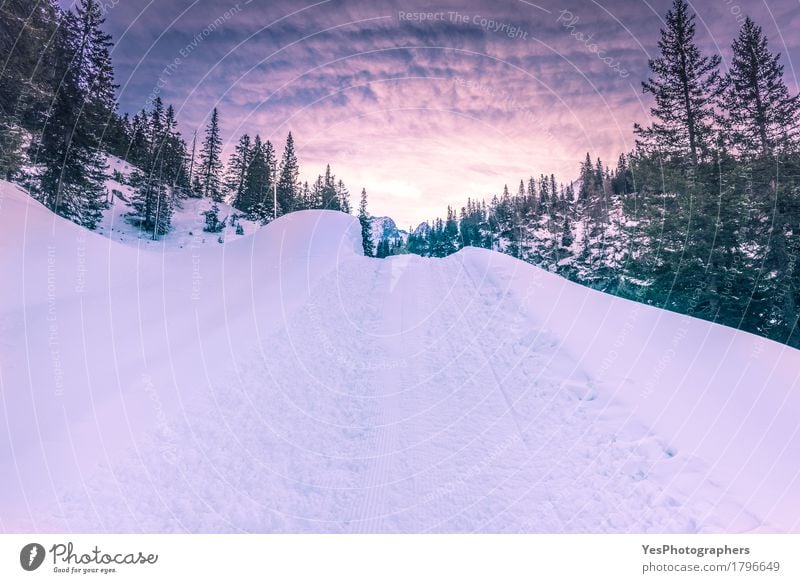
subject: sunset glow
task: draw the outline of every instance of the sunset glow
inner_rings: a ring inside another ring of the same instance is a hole
[[[202,130],[212,108],[219,105],[226,153],[241,133],[259,133],[281,147],[289,129],[296,137],[303,178],[312,181],[328,162],[354,193],[366,186],[374,214],[391,215],[404,227],[442,213],[447,204],[461,205],[467,196],[484,197],[533,174],[554,172],[560,181],[574,180],[586,151],[610,161],[633,147],[632,123],[647,120],[651,99],[640,91],[669,1],[647,3],[451,2],[437,3],[435,9],[422,2],[317,2],[302,6],[295,2],[160,1],[156,4],[139,0],[120,3],[107,10],[106,26],[117,42],[113,52],[122,111],[136,112],[157,94],[176,106],[183,133],[189,140],[194,129]],[[741,23],[743,9],[730,1],[697,4],[699,41],[728,60],[731,40]],[[793,2],[747,5],[748,12],[760,22],[787,63],[800,52],[800,37],[786,33],[800,26]],[[791,66],[787,66],[787,83],[797,85]]]

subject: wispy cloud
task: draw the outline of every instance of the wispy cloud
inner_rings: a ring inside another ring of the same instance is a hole
[[[487,196],[533,173],[554,172],[565,180],[575,177],[578,162],[587,151],[611,160],[632,146],[632,122],[646,118],[649,104],[640,90],[669,0],[646,3],[538,2],[443,1],[434,7],[418,0],[272,2],[219,0],[107,0],[107,25],[117,41],[114,54],[123,110],[135,111],[156,92],[178,108],[184,134],[202,128],[212,107],[219,106],[228,147],[242,132],[259,133],[280,145],[289,129],[296,135],[304,175],[311,180],[329,161],[354,193],[368,187],[373,212],[392,215],[403,225],[437,215],[446,204],[461,204],[466,196]],[[800,56],[797,5],[790,0],[754,6],[733,0],[696,4],[699,34],[705,48],[726,54],[743,12],[748,11],[765,27],[775,50],[783,51],[791,86],[797,86],[792,59]],[[564,10],[578,19],[572,28],[564,27]]]

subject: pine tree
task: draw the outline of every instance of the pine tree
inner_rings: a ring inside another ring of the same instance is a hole
[[[588,200],[595,191],[596,190],[595,179],[590,154],[587,152],[585,160],[581,165],[580,172],[580,178],[581,184],[578,197],[578,200],[583,201]]]
[[[244,212],[251,218],[266,224],[274,218],[273,184],[274,178],[274,154],[271,143],[262,144],[260,136],[256,135],[251,151],[251,158],[246,172],[242,197],[237,207]]]
[[[212,199],[212,204],[209,210],[203,212],[205,219],[204,231],[211,233],[218,233],[222,231],[225,225],[225,220],[220,220],[219,215],[219,207],[218,202]]]
[[[164,179],[163,161],[155,170],[146,174],[136,170],[131,177],[131,183],[134,188],[131,204],[133,212],[130,218],[134,224],[147,233],[151,234],[154,240],[167,233],[170,228],[173,209],[172,198],[168,187]]]
[[[641,137],[640,146],[650,151],[663,153],[674,159],[689,160],[693,166],[704,158],[712,145],[712,134],[715,103],[723,88],[718,69],[720,62],[719,55],[703,56],[695,42],[695,15],[690,13],[686,0],[674,0],[673,5],[666,15],[666,28],[661,30],[661,38],[658,44],[662,55],[648,62],[654,76],[642,83],[644,92],[654,95],[656,105],[650,111],[657,120],[649,128],[635,127],[636,134]]]
[[[358,216],[361,228],[363,250],[365,256],[369,257],[373,256],[374,243],[372,239],[372,232],[370,218],[367,209],[367,193],[365,188],[362,188],[362,190],[359,207]]]
[[[625,155],[621,154],[618,159],[617,165],[611,184],[612,191],[616,194],[627,194],[632,193],[634,188],[633,181],[633,175],[630,168],[629,168],[627,159]]]
[[[0,179],[10,181],[20,174],[24,162],[24,158],[22,150],[23,138],[23,129],[20,124],[0,114]]]
[[[307,180],[303,184],[301,194],[302,208],[306,210],[315,208],[315,203],[311,189]]]
[[[57,31],[62,16],[56,0],[43,0],[36,2],[24,0],[7,0],[0,4],[0,63],[0,148],[0,156],[8,161],[23,154],[12,147],[19,148],[19,143],[13,135],[23,128],[39,132],[44,122],[43,113],[47,111],[59,78],[56,64],[61,61],[58,50],[64,46],[58,41],[63,31]]]
[[[143,109],[142,111],[134,115],[131,126],[131,135],[127,158],[133,165],[140,167],[147,165],[150,153],[149,133],[148,124],[148,113]]]
[[[124,160],[127,155],[130,137],[130,120],[127,113],[120,117],[115,111],[110,117],[106,126],[104,138],[105,149],[111,154]]]
[[[233,207],[248,213],[251,209],[245,201],[244,197],[247,174],[253,154],[254,149],[249,135],[245,133],[240,138],[229,161],[225,186],[229,199],[233,201]]]
[[[166,178],[164,170],[165,162],[160,160],[159,172],[154,187],[155,188],[154,197],[155,206],[153,214],[152,235],[152,239],[156,240],[160,237],[167,234],[170,230],[173,212],[172,196],[166,182]]]
[[[769,51],[767,38],[761,28],[748,17],[742,26],[738,36],[732,43],[733,57],[723,104],[727,114],[727,124],[735,147],[742,153],[751,157],[755,155],[768,155],[776,151],[787,151],[792,140],[796,140],[798,125],[800,121],[800,95],[791,96],[783,79],[783,66],[779,64],[780,54],[774,54]]]
[[[184,197],[190,194],[189,178],[187,170],[188,154],[186,144],[177,128],[177,122],[173,106],[169,105],[166,110],[164,118],[164,128],[165,136],[159,157],[163,163],[163,179],[171,188],[174,197]]]
[[[163,149],[167,134],[165,127],[165,112],[162,99],[158,96],[153,100],[152,109],[149,115],[149,133],[148,140],[151,145],[151,150],[148,156],[152,159],[160,157],[162,147]]]
[[[265,191],[269,199],[267,207],[272,210],[274,217],[274,212],[277,196],[277,189],[278,167],[277,154],[274,147],[268,139],[263,147],[267,181]]]
[[[220,134],[218,110],[214,107],[207,129],[200,156],[201,162],[198,174],[199,184],[202,196],[211,198],[216,202],[221,201],[223,196],[221,185],[222,162],[221,158],[222,144]]]
[[[378,258],[384,258],[390,255],[390,250],[388,245],[388,241],[385,239],[381,239],[378,243],[375,256]]]
[[[323,209],[332,210],[341,210],[341,206],[336,187],[335,178],[331,171],[330,165],[327,165],[323,180],[323,184],[321,192],[321,203]]]
[[[294,147],[294,141],[291,132],[287,136],[285,148],[280,167],[280,176],[277,183],[278,215],[285,214],[294,211],[298,203],[301,190],[299,179],[299,167]]]
[[[566,249],[570,247],[573,244],[574,240],[572,232],[572,227],[569,215],[565,215],[564,217],[561,235],[561,246]]]
[[[188,178],[183,171],[186,160],[186,146],[177,130],[177,123],[173,107],[169,106],[165,109],[162,100],[157,97],[153,102],[151,112],[143,111],[139,117],[141,126],[137,131],[147,139],[141,139],[141,146],[147,145],[146,150],[138,155],[139,160],[137,169],[130,178],[134,191],[131,203],[133,210],[129,219],[156,239],[167,233],[170,229],[174,197],[188,193]]]
[[[779,62],[780,55],[771,53],[763,30],[747,18],[733,44],[733,57],[724,105],[731,144],[740,158],[739,168],[727,171],[723,178],[742,176],[728,188],[737,202],[735,206],[726,200],[723,210],[735,214],[728,222],[738,229],[723,258],[725,267],[731,263],[740,266],[735,294],[748,299],[747,312],[741,317],[742,326],[771,338],[797,346],[800,342],[797,320],[800,309],[800,285],[797,274],[796,260],[800,246],[797,242],[796,225],[800,223],[800,190],[796,178],[800,173],[800,158],[798,150],[799,97],[790,95],[783,78],[783,69]],[[743,307],[728,295],[727,302],[744,311]],[[756,273],[768,273],[767,277],[752,278]],[[746,247],[749,253],[743,258],[741,250]],[[741,219],[750,216],[748,223]]]
[[[114,86],[109,54],[110,38],[100,28],[104,21],[100,8],[95,0],[80,0],[75,14],[69,11],[64,14],[59,28],[56,69],[61,78],[52,105],[47,112],[45,124],[39,141],[34,150],[33,162],[45,166],[38,179],[38,195],[44,204],[59,214],[91,229],[95,228],[100,219],[106,196],[105,182],[106,166],[101,146],[107,120],[114,111]]]
[[[336,197],[339,202],[339,206],[341,211],[349,214],[351,213],[350,198],[349,192],[342,180],[341,179],[336,182]]]
[[[195,171],[196,153],[197,131],[193,130],[191,152],[189,156],[189,164],[187,181],[189,185],[189,196],[196,197],[200,197],[199,183]]]
[[[110,121],[116,114],[116,88],[110,53],[113,43],[110,35],[101,30],[105,20],[100,3],[96,0],[80,0],[76,8],[76,13],[81,30],[79,47],[77,57],[81,65],[81,84],[88,94],[88,98],[84,104],[83,112],[94,132],[95,145],[99,148],[103,142],[104,135]]]
[[[447,212],[447,216],[442,234],[442,252],[444,256],[454,253],[459,249],[459,237],[457,215],[455,211],[448,205]]]

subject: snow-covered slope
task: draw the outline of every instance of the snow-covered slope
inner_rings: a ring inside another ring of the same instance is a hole
[[[403,255],[381,260],[362,257],[358,220],[336,212],[309,211],[288,215],[240,241],[171,253],[132,249],[64,222],[7,183],[0,190],[0,433],[10,437],[0,441],[0,527],[6,531],[535,532],[800,531],[799,352],[746,334],[591,291],[504,255],[469,248],[442,260]]]
[[[371,217],[370,220],[372,239],[376,246],[381,240],[388,240],[393,243],[399,241],[406,244],[408,237],[408,232],[404,230],[399,229],[393,219],[389,217]]]
[[[398,244],[405,245],[408,241],[408,232],[397,228],[397,225],[391,217],[370,217],[370,229],[372,233],[372,248],[373,254],[378,250],[378,244],[382,241],[388,241],[393,245]]]
[[[218,203],[218,219],[226,224],[221,232],[215,233],[204,232],[205,220],[204,212],[211,209],[212,201],[207,198],[198,199],[190,198],[178,200],[174,208],[170,232],[154,241],[151,234],[130,223],[127,216],[132,212],[131,202],[134,192],[129,185],[114,178],[106,180],[106,187],[109,193],[109,207],[103,211],[103,218],[97,228],[97,233],[126,244],[139,247],[154,247],[168,251],[214,244],[229,242],[253,233],[261,227],[260,223],[246,219],[234,208],[223,202]],[[118,173],[126,183],[135,169],[131,165],[109,154],[107,161],[109,173],[114,177]],[[237,234],[236,224],[241,226],[241,234]]]

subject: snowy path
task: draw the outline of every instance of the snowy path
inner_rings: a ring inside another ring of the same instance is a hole
[[[16,188],[0,188],[0,325],[0,407],[0,471],[0,530],[18,532],[693,532],[800,531],[800,352],[747,334],[594,292],[498,253],[469,248],[442,260],[403,256],[382,260],[361,257],[360,225],[351,216],[325,211],[293,213],[230,245],[159,254],[124,247],[56,217]]]
[[[701,462],[673,457],[667,445],[612,405],[599,399],[588,376],[554,337],[532,329],[501,289],[496,288],[461,256],[438,260],[407,256],[384,261],[357,259],[344,262],[318,284],[303,308],[281,329],[246,358],[230,385],[202,397],[169,422],[177,458],[171,461],[157,454],[164,444],[150,443],[144,453],[90,479],[93,504],[118,509],[111,520],[108,512],[87,513],[86,499],[76,497],[68,518],[71,529],[231,531],[390,532],[613,532],[729,530],[731,524],[717,524],[707,513],[722,501],[742,531],[760,524],[708,482]]]

